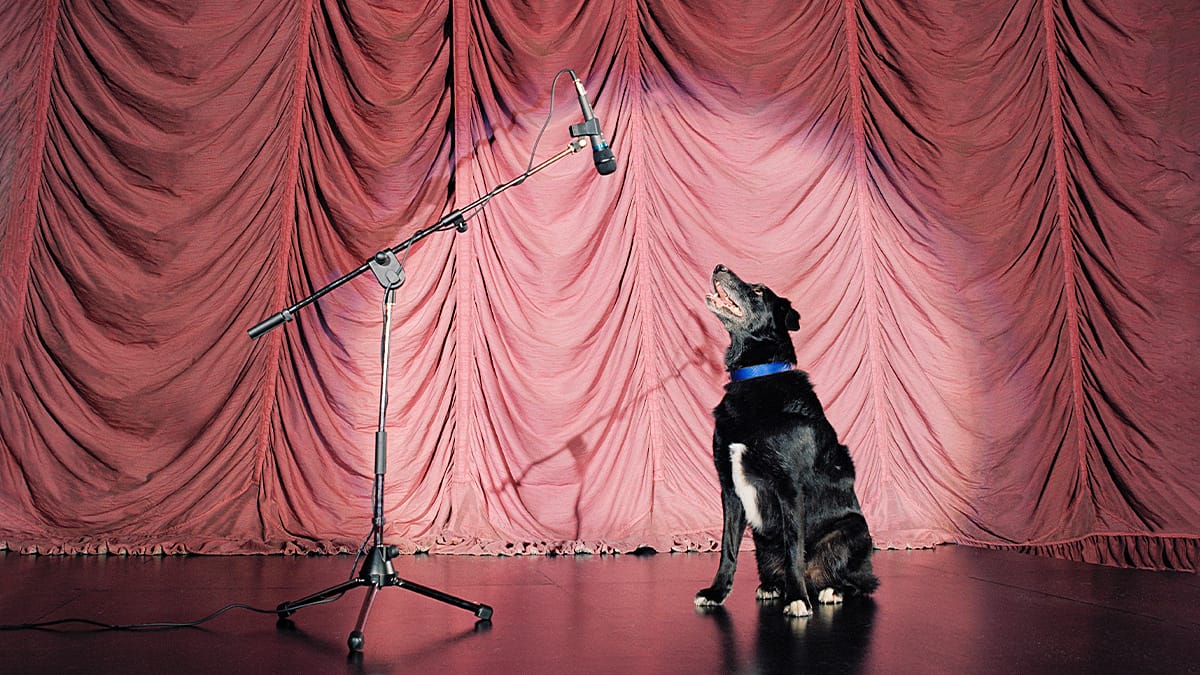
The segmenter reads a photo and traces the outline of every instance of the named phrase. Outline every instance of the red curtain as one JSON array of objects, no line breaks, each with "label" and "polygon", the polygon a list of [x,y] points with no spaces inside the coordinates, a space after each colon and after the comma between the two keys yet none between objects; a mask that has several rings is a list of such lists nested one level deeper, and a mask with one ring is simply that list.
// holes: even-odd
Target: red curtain
[{"label": "red curtain", "polygon": [[[381,287],[364,274],[256,341],[245,330],[522,171],[552,101],[550,81],[564,67],[582,76],[620,163],[614,176],[597,176],[586,153],[569,157],[492,200],[464,234],[436,233],[409,251],[392,334],[386,510],[388,539],[406,550],[490,553],[713,549],[719,537],[720,509],[710,451],[711,409],[721,397],[724,332],[703,306],[709,271],[719,262],[790,297],[803,316],[796,349],[857,463],[859,493],[879,546],[900,547],[956,542],[1139,567],[1195,569],[1200,556],[1200,404],[1200,227],[1200,9],[1190,0],[1133,3],[1117,0],[715,2],[622,0],[560,2],[305,0],[281,3],[0,0],[0,547],[29,552],[296,552],[352,549],[369,529],[380,363]],[[567,127],[582,118],[563,78],[537,162],[567,146]]]}]

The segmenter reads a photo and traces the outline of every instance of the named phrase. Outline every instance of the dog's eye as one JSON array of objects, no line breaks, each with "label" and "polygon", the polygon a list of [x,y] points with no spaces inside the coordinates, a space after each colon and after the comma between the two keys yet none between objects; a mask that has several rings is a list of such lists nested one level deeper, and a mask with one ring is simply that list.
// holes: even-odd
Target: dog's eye
[{"label": "dog's eye", "polygon": [[760,286],[755,286],[752,290],[756,295],[761,296],[763,295],[763,288]]}]

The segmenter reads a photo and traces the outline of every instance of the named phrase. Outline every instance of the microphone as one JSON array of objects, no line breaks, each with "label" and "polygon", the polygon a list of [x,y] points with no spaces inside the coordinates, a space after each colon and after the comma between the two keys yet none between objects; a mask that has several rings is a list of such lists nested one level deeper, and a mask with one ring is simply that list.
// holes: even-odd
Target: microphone
[{"label": "microphone", "polygon": [[578,94],[580,106],[584,116],[584,123],[570,126],[571,136],[590,136],[594,163],[599,174],[606,175],[613,173],[616,169],[616,160],[608,143],[605,139],[600,129],[599,122],[596,118],[588,100],[586,90],[574,71],[569,71],[575,85]]}]

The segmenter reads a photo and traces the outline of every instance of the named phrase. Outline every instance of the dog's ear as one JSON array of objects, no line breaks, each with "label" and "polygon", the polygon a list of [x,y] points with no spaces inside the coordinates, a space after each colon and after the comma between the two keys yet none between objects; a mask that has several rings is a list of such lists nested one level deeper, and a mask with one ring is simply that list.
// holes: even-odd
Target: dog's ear
[{"label": "dog's ear", "polygon": [[800,314],[792,306],[790,302],[786,299],[772,294],[775,299],[773,303],[777,325],[781,325],[789,331],[799,331],[799,326]]},{"label": "dog's ear", "polygon": [[798,331],[799,327],[800,315],[794,308],[788,307],[785,318],[785,327],[790,331]]}]

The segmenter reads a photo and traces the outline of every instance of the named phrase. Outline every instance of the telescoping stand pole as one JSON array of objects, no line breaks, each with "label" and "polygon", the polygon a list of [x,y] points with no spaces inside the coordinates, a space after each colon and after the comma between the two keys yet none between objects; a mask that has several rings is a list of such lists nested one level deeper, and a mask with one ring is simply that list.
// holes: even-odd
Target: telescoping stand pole
[{"label": "telescoping stand pole", "polygon": [[396,576],[391,560],[398,555],[398,547],[384,544],[384,490],[387,460],[386,410],[387,406],[390,336],[395,292],[405,281],[404,269],[397,255],[434,232],[453,229],[461,233],[467,230],[466,223],[487,201],[570,154],[575,153],[587,145],[586,141],[576,139],[556,155],[509,181],[498,186],[472,203],[448,213],[432,225],[417,232],[397,246],[380,251],[355,270],[334,281],[294,305],[267,318],[247,331],[250,337],[255,338],[292,319],[299,310],[370,269],[384,290],[381,348],[381,380],[378,425],[375,434],[375,465],[372,504],[371,545],[356,576],[344,582],[296,600],[281,603],[276,610],[280,625],[290,624],[288,617],[301,608],[335,600],[351,589],[364,586],[367,591],[354,628],[347,639],[351,653],[360,651],[364,644],[364,627],[379,589],[392,586],[408,590],[472,612],[480,623],[489,622],[494,612],[490,606],[465,600]]}]

